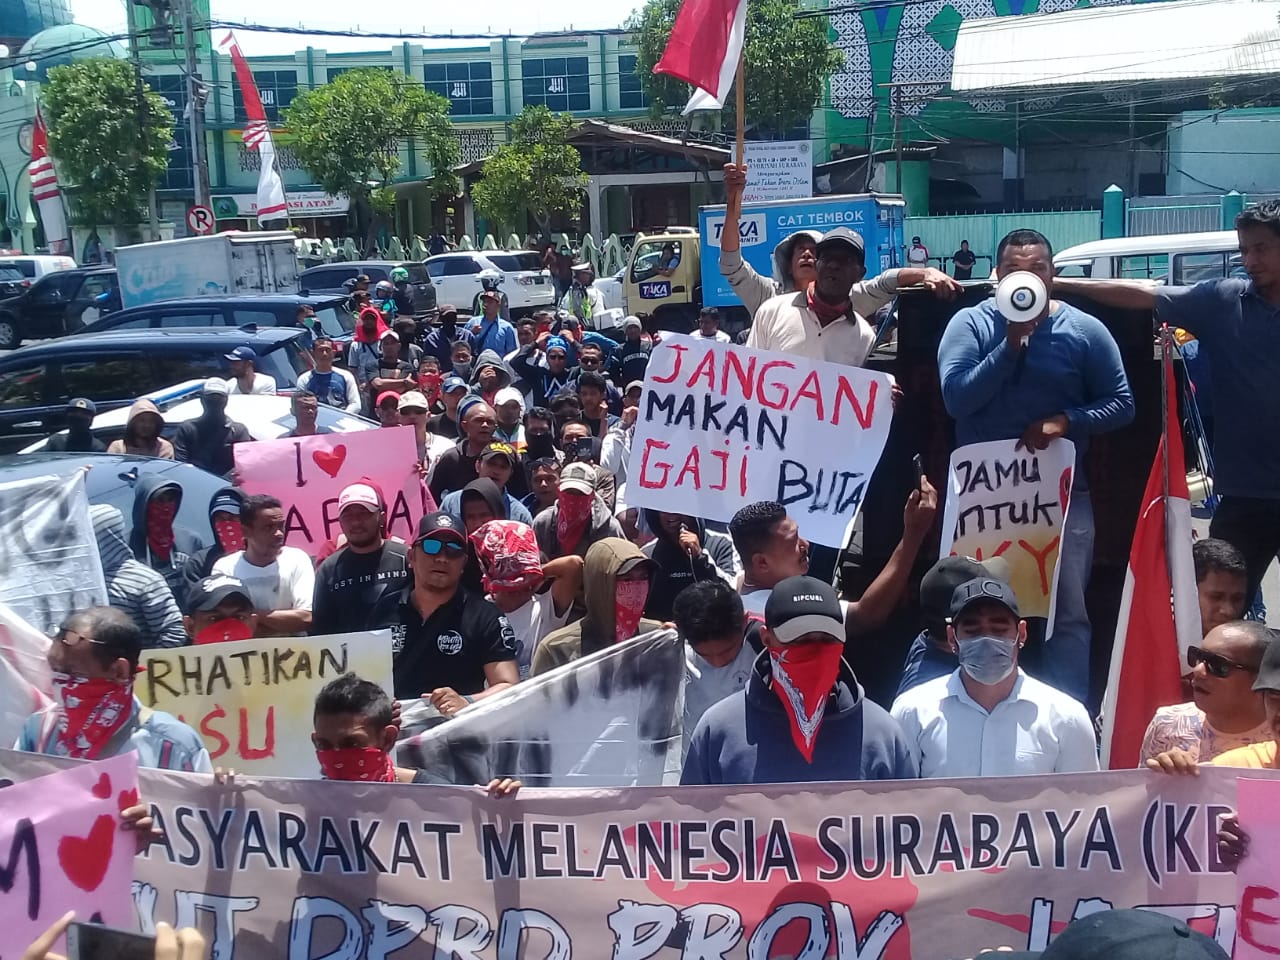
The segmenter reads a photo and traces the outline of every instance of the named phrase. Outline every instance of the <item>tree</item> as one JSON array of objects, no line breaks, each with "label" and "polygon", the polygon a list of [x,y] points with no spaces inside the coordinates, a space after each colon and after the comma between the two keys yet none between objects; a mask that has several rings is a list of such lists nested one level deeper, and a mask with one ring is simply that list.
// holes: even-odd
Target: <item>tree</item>
[{"label": "tree", "polygon": [[84,60],[52,69],[40,95],[41,108],[48,128],[49,147],[61,176],[65,179],[73,222],[92,229],[101,226],[130,227],[143,221],[150,191],[158,185],[167,167],[175,120],[162,97],[145,87],[140,90],[133,66],[124,60],[103,57]]},{"label": "tree", "polygon": [[581,158],[577,149],[566,142],[578,125],[570,114],[554,114],[544,106],[526,107],[511,123],[511,139],[485,161],[481,180],[473,188],[472,193],[477,211],[514,231],[523,232],[531,216],[541,236],[549,234],[552,215],[558,214],[577,215],[580,210],[588,179],[581,169]]},{"label": "tree", "polygon": [[[745,123],[748,130],[777,135],[806,123],[817,105],[827,78],[843,65],[843,54],[829,42],[826,20],[816,17],[795,19],[802,8],[797,0],[748,0],[744,74],[747,113]],[[636,34],[638,48],[636,70],[655,117],[682,110],[691,91],[685,82],[651,72],[665,49],[681,0],[647,0],[642,10],[633,14],[626,27]],[[736,122],[734,97],[730,96],[720,117],[725,128],[732,130]]]},{"label": "tree", "polygon": [[356,212],[358,235],[364,236],[367,250],[380,223],[394,211],[395,195],[390,186],[401,167],[400,147],[410,139],[418,145],[432,166],[431,192],[437,196],[455,195],[459,184],[452,170],[460,153],[448,115],[449,101],[403,74],[374,68],[349,70],[323,86],[296,95],[283,117],[294,149],[304,167],[329,194],[349,196]]}]

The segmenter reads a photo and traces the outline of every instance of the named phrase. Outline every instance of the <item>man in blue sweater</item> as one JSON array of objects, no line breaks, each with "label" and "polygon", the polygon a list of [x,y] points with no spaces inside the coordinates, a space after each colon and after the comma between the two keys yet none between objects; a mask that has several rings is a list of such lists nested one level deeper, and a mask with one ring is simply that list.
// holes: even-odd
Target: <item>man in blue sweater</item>
[{"label": "man in blue sweater", "polygon": [[[1084,461],[1091,435],[1121,428],[1134,420],[1134,401],[1114,338],[1098,319],[1064,303],[1047,299],[1040,315],[1029,322],[1008,322],[997,310],[994,297],[957,313],[946,328],[939,349],[938,362],[944,405],[956,421],[957,444],[1017,438],[1026,449],[1045,449],[1053,439],[1064,437],[1074,442],[1077,460],[1068,516],[1060,551],[1055,620],[1047,642],[1046,663],[1052,684],[1080,701],[1088,701],[1091,631],[1085,604],[1085,591],[1091,572],[1095,528]],[[1053,288],[1052,250],[1047,238],[1033,230],[1015,230],[1001,241],[997,250],[997,277],[1020,271],[1036,274],[1048,290]]]},{"label": "man in blue sweater", "polygon": [[845,631],[843,611],[833,586],[810,576],[795,576],[776,584],[765,607],[765,625],[760,632],[766,649],[756,659],[745,689],[711,706],[699,721],[689,744],[681,779],[683,785],[786,783],[910,779],[918,777],[917,767],[900,727],[879,705],[867,700],[843,656]]}]

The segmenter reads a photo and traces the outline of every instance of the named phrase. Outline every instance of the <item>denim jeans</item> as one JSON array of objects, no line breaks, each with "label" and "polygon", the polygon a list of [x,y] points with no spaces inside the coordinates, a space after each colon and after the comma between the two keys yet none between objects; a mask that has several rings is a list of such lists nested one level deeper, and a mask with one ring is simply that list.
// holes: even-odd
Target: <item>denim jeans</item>
[{"label": "denim jeans", "polygon": [[1095,534],[1093,512],[1088,492],[1073,491],[1060,551],[1054,623],[1044,649],[1043,668],[1049,683],[1083,703],[1088,703],[1090,680],[1091,627],[1086,607],[1086,592],[1091,574]]}]

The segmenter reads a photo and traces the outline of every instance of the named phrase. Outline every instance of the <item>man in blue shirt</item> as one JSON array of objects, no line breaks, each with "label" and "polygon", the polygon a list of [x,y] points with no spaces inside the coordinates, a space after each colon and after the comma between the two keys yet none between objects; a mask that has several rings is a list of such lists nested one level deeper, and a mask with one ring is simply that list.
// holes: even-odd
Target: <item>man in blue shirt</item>
[{"label": "man in blue shirt", "polygon": [[[1070,505],[1060,551],[1055,619],[1046,652],[1046,663],[1053,685],[1084,702],[1088,697],[1091,632],[1084,597],[1091,571],[1094,537],[1093,515],[1083,463],[1091,435],[1121,428],[1134,419],[1134,402],[1116,343],[1100,320],[1062,302],[1048,299],[1039,317],[1027,322],[1007,322],[996,308],[994,296],[976,306],[959,311],[945,329],[939,349],[938,363],[944,404],[956,421],[957,445],[1016,438],[1028,449],[1044,449],[1054,438],[1065,437],[1075,444],[1077,460]],[[1053,283],[1052,250],[1047,238],[1033,230],[1015,230],[1001,241],[997,250],[997,277],[1020,271],[1034,273],[1049,290]]]},{"label": "man in blue shirt", "polygon": [[472,320],[469,325],[467,338],[473,353],[477,355],[486,350],[492,350],[501,358],[518,349],[518,342],[514,326],[499,315],[501,304],[500,295],[495,291],[484,291],[480,296],[484,316]]},{"label": "man in blue shirt", "polygon": [[1194,333],[1209,366],[1216,427],[1213,440],[1214,489],[1222,497],[1210,527],[1210,536],[1228,541],[1246,556],[1249,597],[1254,596],[1268,566],[1280,550],[1280,388],[1280,225],[1280,202],[1271,199],[1243,211],[1236,219],[1240,253],[1247,279],[1232,277],[1204,281],[1193,286],[1150,286],[1134,281],[1055,280],[1055,292],[1084,295],[1104,304],[1134,310],[1155,310],[1157,321]]}]

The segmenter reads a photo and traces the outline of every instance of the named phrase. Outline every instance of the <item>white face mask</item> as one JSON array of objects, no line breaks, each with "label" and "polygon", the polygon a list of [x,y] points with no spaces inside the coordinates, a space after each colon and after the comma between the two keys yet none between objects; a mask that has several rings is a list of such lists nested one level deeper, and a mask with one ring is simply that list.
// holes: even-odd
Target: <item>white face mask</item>
[{"label": "white face mask", "polygon": [[957,640],[960,667],[972,680],[984,685],[995,685],[1007,678],[1015,668],[1016,640],[990,636],[980,636]]}]

